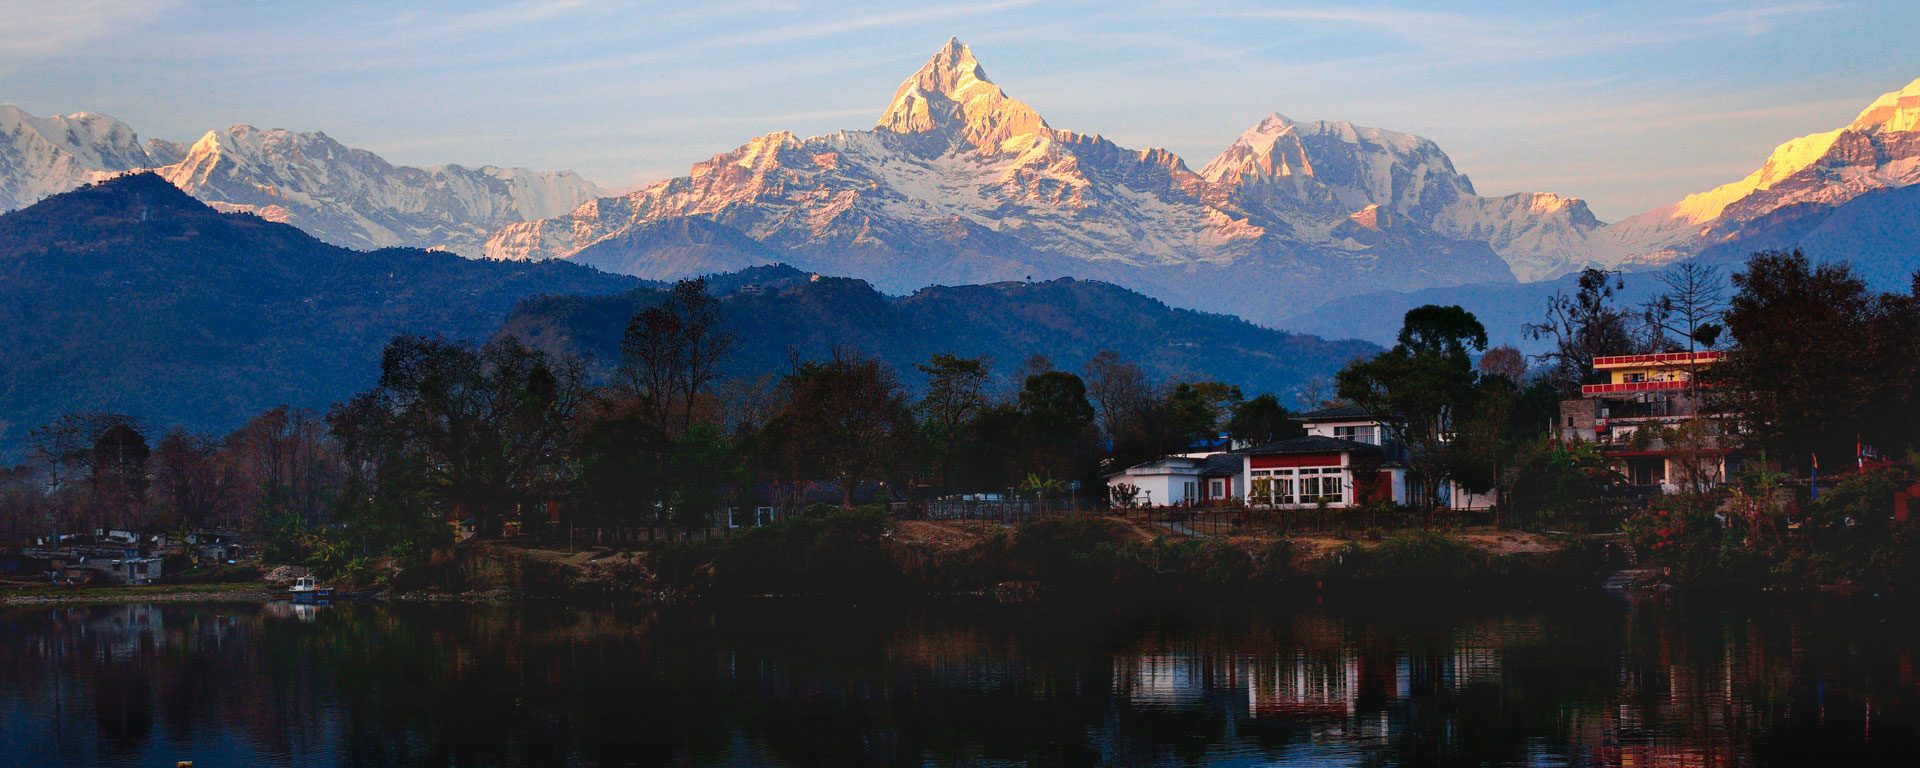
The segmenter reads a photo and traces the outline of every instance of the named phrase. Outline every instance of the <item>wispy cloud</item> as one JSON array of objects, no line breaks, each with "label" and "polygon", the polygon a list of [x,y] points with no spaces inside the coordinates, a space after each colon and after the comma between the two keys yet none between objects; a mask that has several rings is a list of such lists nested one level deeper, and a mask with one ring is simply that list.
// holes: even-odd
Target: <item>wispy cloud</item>
[{"label": "wispy cloud", "polygon": [[0,26],[0,59],[22,59],[68,53],[109,33],[145,24],[160,16],[176,3],[171,0],[0,0],[0,18],[5,20],[4,26]]},{"label": "wispy cloud", "polygon": [[1558,59],[1629,49],[1669,45],[1737,30],[1751,36],[1771,31],[1777,21],[1833,10],[1839,6],[1828,3],[1798,2],[1752,4],[1705,14],[1644,18],[1605,12],[1537,18],[1508,14],[1478,14],[1410,10],[1399,8],[1347,6],[1312,6],[1227,12],[1230,16],[1279,22],[1356,27],[1382,33],[1423,52],[1448,60],[1495,63]]}]

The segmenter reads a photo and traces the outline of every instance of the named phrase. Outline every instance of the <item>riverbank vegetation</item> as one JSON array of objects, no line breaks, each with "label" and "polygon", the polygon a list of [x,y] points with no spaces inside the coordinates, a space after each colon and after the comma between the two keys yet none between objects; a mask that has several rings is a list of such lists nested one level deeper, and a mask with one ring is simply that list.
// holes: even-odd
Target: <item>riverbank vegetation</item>
[{"label": "riverbank vegetation", "polygon": [[[1631,564],[1660,569],[1670,583],[1704,587],[1826,587],[1903,596],[1920,571],[1920,536],[1893,506],[1914,484],[1913,463],[1885,459],[1920,446],[1920,293],[1872,295],[1844,264],[1812,265],[1796,253],[1760,253],[1750,259],[1723,301],[1717,271],[1691,265],[1671,273],[1670,291],[1643,308],[1619,305],[1608,273],[1589,271],[1530,328],[1543,353],[1490,345],[1486,328],[1460,307],[1423,306],[1408,313],[1397,345],[1298,392],[1253,394],[1213,381],[1156,381],[1121,356],[1101,350],[1070,371],[1042,357],[1016,362],[938,353],[917,367],[928,384],[913,393],[880,361],[844,351],[751,380],[723,380],[717,373],[746,329],[726,327],[702,281],[686,281],[630,319],[612,375],[593,380],[584,362],[511,335],[480,343],[400,336],[386,348],[378,382],[324,414],[275,408],[224,437],[158,429],[118,414],[76,413],[31,431],[29,460],[0,474],[0,544],[97,528],[176,533],[211,528],[243,531],[266,562],[303,564],[340,583],[424,590],[692,594],[1039,591],[1066,594],[1238,594],[1339,591],[1482,592],[1597,580],[1594,571]],[[1257,444],[1301,434],[1290,410],[1336,403],[1393,415],[1421,494],[1403,506],[1321,511],[1353,519],[1329,537],[1233,507],[1234,523],[1208,530],[1109,508],[1102,474],[1229,434]],[[1594,355],[1698,349],[1725,351],[1689,392],[1734,415],[1716,439],[1741,457],[1731,478],[1673,478],[1682,493],[1655,497],[1631,486],[1606,448],[1560,435],[1558,405],[1594,380]],[[1458,530],[1469,520],[1438,503],[1443,482],[1500,500],[1473,520],[1492,535],[1561,534],[1552,544],[1505,552]],[[1035,504],[996,522],[913,520],[926,500],[964,492]],[[1683,424],[1644,438],[1683,448],[1707,443],[1700,424]],[[1585,535],[1617,535],[1609,564]]]}]

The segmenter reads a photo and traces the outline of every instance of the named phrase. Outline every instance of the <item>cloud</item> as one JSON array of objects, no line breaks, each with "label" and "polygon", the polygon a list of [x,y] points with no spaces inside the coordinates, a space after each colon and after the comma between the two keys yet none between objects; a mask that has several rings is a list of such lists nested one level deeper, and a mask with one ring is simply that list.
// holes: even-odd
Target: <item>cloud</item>
[{"label": "cloud", "polygon": [[0,59],[27,59],[64,54],[109,33],[148,22],[160,16],[174,5],[173,0],[35,0],[0,0],[0,19],[6,19],[4,31],[0,31]]},{"label": "cloud", "polygon": [[1226,14],[1233,17],[1356,27],[1382,33],[1421,50],[1423,55],[1435,55],[1458,62],[1489,64],[1561,59],[1627,49],[1666,45],[1708,38],[1734,31],[1753,36],[1771,31],[1776,21],[1834,10],[1837,6],[1828,3],[1798,2],[1794,3],[1753,4],[1707,14],[1661,18],[1638,18],[1619,13],[1599,13],[1543,19],[1444,12],[1418,11],[1384,7],[1316,6],[1254,10]]}]

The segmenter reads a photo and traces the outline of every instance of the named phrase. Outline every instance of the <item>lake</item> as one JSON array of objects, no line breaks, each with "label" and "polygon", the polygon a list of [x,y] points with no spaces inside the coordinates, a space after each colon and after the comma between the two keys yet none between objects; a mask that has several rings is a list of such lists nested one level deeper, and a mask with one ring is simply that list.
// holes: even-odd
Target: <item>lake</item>
[{"label": "lake", "polygon": [[0,766],[223,766],[772,765],[1456,765],[1637,766],[1913,765],[1920,750],[1920,631],[1876,606],[1801,604],[1738,608],[1595,598],[1553,608],[1287,611],[1193,610],[1173,614],[970,606],[861,608],[775,603],[706,611],[353,603],[306,610],[287,605],[135,605],[0,609]]}]

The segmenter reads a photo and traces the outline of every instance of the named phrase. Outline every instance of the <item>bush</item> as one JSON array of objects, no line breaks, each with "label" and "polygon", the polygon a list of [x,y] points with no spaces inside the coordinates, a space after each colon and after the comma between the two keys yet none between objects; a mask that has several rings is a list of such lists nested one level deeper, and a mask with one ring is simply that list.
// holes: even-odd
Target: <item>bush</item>
[{"label": "bush", "polygon": [[755,527],[729,538],[666,546],[655,553],[654,563],[663,581],[672,586],[727,595],[824,593],[862,595],[899,588],[905,579],[884,543],[890,519],[884,507],[864,507],[851,510],[813,511],[768,525]]},{"label": "bush", "polygon": [[1511,560],[1476,550],[1448,535],[1434,531],[1422,530],[1393,535],[1371,548],[1353,542],[1321,560],[1318,575],[1332,587],[1371,590],[1386,589],[1415,593],[1431,593],[1468,589],[1497,582],[1512,573]]}]

